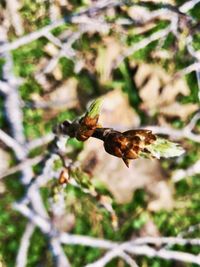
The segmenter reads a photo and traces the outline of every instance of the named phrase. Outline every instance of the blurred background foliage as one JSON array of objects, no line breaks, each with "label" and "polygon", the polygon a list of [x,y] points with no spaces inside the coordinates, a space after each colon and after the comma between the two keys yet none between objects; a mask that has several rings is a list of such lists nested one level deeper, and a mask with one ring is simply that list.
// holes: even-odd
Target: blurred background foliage
[{"label": "blurred background foliage", "polygon": [[[54,68],[49,72],[44,73],[44,69],[51,59],[59,53],[59,49],[46,38],[41,38],[17,49],[12,52],[15,75],[24,79],[19,89],[22,100],[24,119],[24,131],[28,142],[52,132],[53,125],[66,119],[74,119],[84,111],[89,101],[103,95],[106,103],[102,121],[111,127],[126,129],[146,125],[172,126],[177,129],[183,128],[191,119],[194,113],[199,109],[198,86],[195,73],[190,73],[186,77],[176,78],[171,85],[165,86],[177,71],[189,65],[194,61],[186,51],[185,42],[186,31],[181,32],[179,41],[171,33],[163,40],[155,41],[128,57],[116,68],[112,67],[113,62],[122,51],[121,46],[128,47],[166,27],[170,22],[157,20],[149,28],[129,26],[124,30],[118,25],[110,31],[92,31],[84,33],[72,44],[72,57],[63,54]],[[200,224],[200,204],[199,200],[200,178],[199,174],[174,182],[171,178],[174,171],[188,168],[199,159],[199,143],[182,138],[181,143],[187,152],[179,159],[162,160],[152,167],[152,174],[141,173],[141,168],[149,168],[143,161],[138,168],[133,162],[129,172],[124,171],[125,167],[120,166],[119,177],[114,180],[109,177],[116,175],[116,171],[112,172],[112,168],[106,167],[112,159],[110,155],[103,162],[97,158],[103,148],[93,149],[97,163],[92,164],[91,148],[73,140],[69,141],[69,154],[74,161],[80,161],[84,168],[92,172],[91,178],[99,192],[110,195],[114,202],[114,209],[120,222],[117,230],[113,229],[109,213],[80,189],[70,185],[66,187],[66,207],[64,225],[57,223],[57,227],[65,231],[119,241],[124,241],[137,236],[178,236],[192,225]],[[0,181],[0,265],[10,267],[14,265],[19,243],[27,220],[12,208],[12,204],[23,196],[25,190],[20,181],[20,172],[6,177]],[[66,1],[39,1],[21,0],[18,11],[22,20],[24,34],[33,32],[59,18],[88,7],[94,1]],[[55,266],[46,239],[38,229],[32,237],[27,266]],[[74,267],[80,267],[99,258],[104,252],[93,248],[65,245],[64,249]],[[134,8],[122,6],[104,13],[106,20],[112,23],[119,19],[135,18]],[[144,267],[195,266],[190,264],[180,264],[155,258],[137,257],[138,266]],[[0,142],[1,171],[16,164],[15,155]],[[79,26],[66,23],[51,32],[63,42],[67,40],[69,30],[73,32],[80,31]],[[45,187],[40,190],[48,209],[48,200],[54,193],[55,178]],[[9,127],[4,110],[4,100],[3,95],[0,99],[0,127],[9,132]],[[44,147],[35,149],[30,152],[30,158],[44,153],[47,148],[45,144]],[[200,49],[200,33],[196,32],[193,39],[193,46],[196,50]],[[8,37],[10,41],[18,39],[13,25],[9,27]],[[0,17],[7,16],[6,1],[0,1]],[[194,18],[200,20],[200,3],[189,14]],[[128,190],[127,187],[132,187],[129,199],[118,196],[120,190]],[[114,189],[118,178],[126,181],[125,189]],[[106,266],[126,266],[121,259],[115,259]],[[188,237],[200,237],[200,228],[196,227],[194,231],[185,235]],[[184,250],[195,254],[200,253],[199,247],[189,246]],[[130,185],[135,182],[129,177],[136,172],[136,180],[144,181],[138,186]],[[179,5],[185,2],[184,1],[167,1],[171,4]],[[0,59],[0,77],[2,77],[2,68],[5,62]],[[99,175],[98,171],[103,169],[104,178],[98,180]],[[34,166],[35,173],[40,172],[40,167]],[[198,123],[195,130],[198,134],[200,127]],[[175,246],[176,250],[183,249],[181,246]],[[162,185],[154,190],[155,184]],[[109,181],[105,182],[106,176]]]}]

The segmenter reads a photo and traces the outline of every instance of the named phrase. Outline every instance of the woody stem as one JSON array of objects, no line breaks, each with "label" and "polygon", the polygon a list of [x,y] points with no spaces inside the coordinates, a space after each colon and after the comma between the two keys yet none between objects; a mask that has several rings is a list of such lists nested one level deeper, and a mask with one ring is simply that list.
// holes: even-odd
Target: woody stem
[{"label": "woody stem", "polygon": [[96,128],[93,134],[92,133],[92,137],[99,139],[103,141],[104,141],[105,135],[105,130],[106,132],[110,130],[110,131],[113,129],[107,128]]}]

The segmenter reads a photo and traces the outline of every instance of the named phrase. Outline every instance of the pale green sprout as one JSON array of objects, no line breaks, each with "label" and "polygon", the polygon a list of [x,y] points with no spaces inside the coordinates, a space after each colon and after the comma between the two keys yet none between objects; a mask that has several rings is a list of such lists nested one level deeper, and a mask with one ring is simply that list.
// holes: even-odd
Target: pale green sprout
[{"label": "pale green sprout", "polygon": [[90,104],[92,105],[90,105],[86,114],[87,117],[94,118],[100,114],[100,112],[102,104],[102,100],[103,99],[99,98],[97,99]]},{"label": "pale green sprout", "polygon": [[148,151],[152,154],[152,156],[159,159],[162,157],[166,158],[175,157],[181,156],[185,151],[180,145],[171,141],[167,140],[166,139],[157,137],[157,139],[151,144],[146,147]]}]

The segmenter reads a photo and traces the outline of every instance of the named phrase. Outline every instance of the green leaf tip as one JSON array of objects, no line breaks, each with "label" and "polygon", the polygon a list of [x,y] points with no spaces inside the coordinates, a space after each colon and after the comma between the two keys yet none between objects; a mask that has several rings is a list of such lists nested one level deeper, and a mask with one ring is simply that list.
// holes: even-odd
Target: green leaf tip
[{"label": "green leaf tip", "polygon": [[102,100],[103,99],[99,98],[97,99],[91,103],[91,105],[89,107],[87,114],[88,117],[93,118],[94,118],[99,115],[101,108],[102,104]]},{"label": "green leaf tip", "polygon": [[160,157],[168,158],[172,157],[176,157],[182,155],[185,151],[180,145],[171,141],[167,140],[163,138],[157,138],[155,142],[147,146],[148,151],[150,151],[153,157],[160,159]]}]

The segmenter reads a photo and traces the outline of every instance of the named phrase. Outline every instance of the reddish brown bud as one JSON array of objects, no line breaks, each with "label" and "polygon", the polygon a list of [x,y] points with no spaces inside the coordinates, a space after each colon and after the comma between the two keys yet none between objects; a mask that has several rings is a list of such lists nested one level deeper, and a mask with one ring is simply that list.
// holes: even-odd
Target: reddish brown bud
[{"label": "reddish brown bud", "polygon": [[153,133],[149,130],[132,130],[121,133],[117,131],[110,129],[111,130],[106,130],[107,132],[104,137],[104,145],[106,152],[117,157],[118,157],[122,158],[128,168],[129,164],[129,159],[136,159],[139,157],[139,153],[144,151],[145,150],[146,152],[146,146],[150,144],[156,140],[156,136],[152,134]]},{"label": "reddish brown bud", "polygon": [[98,120],[99,116],[97,114],[96,116],[92,118],[93,117],[86,116],[81,119],[79,123],[80,123],[79,129],[78,130],[76,134],[76,138],[80,141],[85,141],[90,137],[92,136],[94,132],[98,125]]},{"label": "reddish brown bud", "polygon": [[65,170],[62,170],[60,174],[59,178],[58,182],[59,180],[59,184],[63,185],[61,184],[67,184],[69,180],[69,173],[67,169],[63,169]]}]

